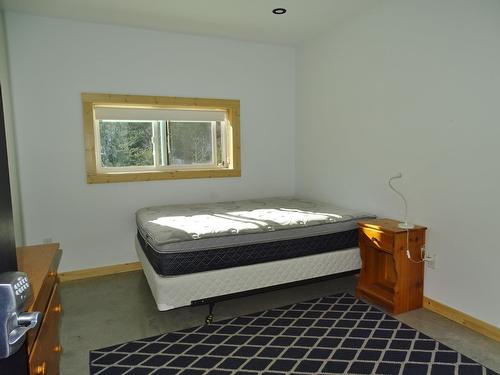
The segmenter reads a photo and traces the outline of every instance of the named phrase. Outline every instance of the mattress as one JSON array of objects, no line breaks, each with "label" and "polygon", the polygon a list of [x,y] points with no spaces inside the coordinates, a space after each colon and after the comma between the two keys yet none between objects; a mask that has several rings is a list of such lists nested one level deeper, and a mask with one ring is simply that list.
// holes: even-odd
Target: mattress
[{"label": "mattress", "polygon": [[274,261],[238,267],[167,277],[158,275],[145,256],[140,244],[136,238],[135,245],[138,256],[143,265],[143,269],[158,309],[163,311],[189,305],[194,301],[226,295],[234,293],[320,277],[345,272],[359,270],[361,266],[361,261],[358,247],[302,257]]},{"label": "mattress", "polygon": [[357,220],[374,216],[367,213],[344,209],[333,205],[293,198],[270,198],[267,199],[192,205],[181,205],[152,207],[139,210],[136,215],[138,231],[137,238],[142,250],[156,273],[165,276],[179,275],[248,265],[329,252],[358,246]]}]

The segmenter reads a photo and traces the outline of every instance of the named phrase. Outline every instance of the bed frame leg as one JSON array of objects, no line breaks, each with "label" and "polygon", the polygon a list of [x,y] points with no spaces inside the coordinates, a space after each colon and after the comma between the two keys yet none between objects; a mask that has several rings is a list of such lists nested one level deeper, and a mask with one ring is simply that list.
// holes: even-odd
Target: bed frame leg
[{"label": "bed frame leg", "polygon": [[212,323],[214,318],[213,314],[213,310],[215,306],[215,303],[213,302],[211,303],[209,303],[209,312],[205,320],[205,323],[208,325]]}]

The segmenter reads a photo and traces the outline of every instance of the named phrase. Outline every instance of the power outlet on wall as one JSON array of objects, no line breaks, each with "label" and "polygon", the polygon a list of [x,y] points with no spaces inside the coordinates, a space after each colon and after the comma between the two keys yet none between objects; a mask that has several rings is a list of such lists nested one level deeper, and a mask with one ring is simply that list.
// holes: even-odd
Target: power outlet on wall
[{"label": "power outlet on wall", "polygon": [[428,254],[430,255],[426,255],[426,261],[427,267],[431,268],[432,269],[436,269],[436,259],[437,255],[435,254]]}]

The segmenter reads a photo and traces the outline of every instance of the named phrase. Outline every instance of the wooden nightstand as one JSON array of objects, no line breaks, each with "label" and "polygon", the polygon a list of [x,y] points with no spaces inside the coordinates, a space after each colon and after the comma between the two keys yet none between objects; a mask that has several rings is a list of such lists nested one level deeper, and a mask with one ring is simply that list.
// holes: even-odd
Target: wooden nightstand
[{"label": "wooden nightstand", "polygon": [[[359,220],[359,244],[362,262],[362,266],[356,290],[356,296],[367,300],[379,305],[392,313],[397,314],[422,307],[423,293],[424,262],[416,263],[409,260],[406,253],[407,243],[407,231],[398,227],[398,221],[387,219]],[[426,227],[416,226],[409,230],[409,248],[412,260],[417,261],[421,260],[421,250],[425,243],[425,235]]]}]

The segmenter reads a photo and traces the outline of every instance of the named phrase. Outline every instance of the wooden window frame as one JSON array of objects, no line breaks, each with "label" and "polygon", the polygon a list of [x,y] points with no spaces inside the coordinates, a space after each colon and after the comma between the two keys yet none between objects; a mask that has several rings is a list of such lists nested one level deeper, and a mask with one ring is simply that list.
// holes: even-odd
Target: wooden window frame
[{"label": "wooden window frame", "polygon": [[[82,93],[83,116],[86,166],[87,184],[142,181],[178,179],[241,177],[240,150],[240,100],[157,96],[128,95],[89,93]],[[198,169],[191,167],[184,169],[176,169],[156,171],[142,171],[106,172],[98,171],[97,166],[95,122],[94,107],[99,106],[107,106],[113,106],[152,108],[192,109],[205,110],[226,110],[227,128],[227,151],[229,159],[229,166],[222,168],[208,168]]]}]

